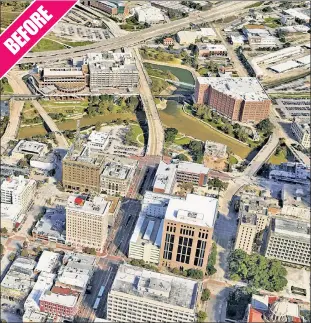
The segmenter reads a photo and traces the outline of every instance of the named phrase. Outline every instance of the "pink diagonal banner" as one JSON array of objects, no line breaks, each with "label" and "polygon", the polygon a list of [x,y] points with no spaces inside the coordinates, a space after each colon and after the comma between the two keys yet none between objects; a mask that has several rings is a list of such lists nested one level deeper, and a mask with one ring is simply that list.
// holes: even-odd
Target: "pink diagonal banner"
[{"label": "pink diagonal banner", "polygon": [[26,53],[30,51],[33,46],[79,1],[77,0],[34,0],[28,8],[0,35],[0,53],[1,57],[0,72],[0,78],[2,78]]}]

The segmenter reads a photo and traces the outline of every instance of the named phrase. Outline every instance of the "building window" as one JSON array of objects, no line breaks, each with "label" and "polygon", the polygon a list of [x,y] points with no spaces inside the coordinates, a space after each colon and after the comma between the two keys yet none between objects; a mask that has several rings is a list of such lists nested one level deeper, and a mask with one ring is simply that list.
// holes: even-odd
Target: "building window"
[{"label": "building window", "polygon": [[192,238],[184,237],[179,237],[178,249],[177,252],[176,261],[179,262],[189,264],[190,262],[190,257],[193,239]]},{"label": "building window", "polygon": [[165,243],[164,247],[164,251],[163,258],[166,259],[171,260],[172,258],[172,253],[174,242],[174,235],[172,234],[166,233]]}]

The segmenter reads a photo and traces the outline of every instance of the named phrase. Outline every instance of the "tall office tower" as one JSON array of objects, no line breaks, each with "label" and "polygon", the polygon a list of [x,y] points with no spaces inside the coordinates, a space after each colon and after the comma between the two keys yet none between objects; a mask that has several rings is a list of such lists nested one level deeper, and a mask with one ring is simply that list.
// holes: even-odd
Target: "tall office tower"
[{"label": "tall office tower", "polygon": [[194,268],[204,270],[206,268],[212,242],[213,229],[217,214],[217,209],[218,203],[217,199],[192,194],[188,194],[185,200],[178,200],[174,199],[170,200],[166,212],[164,221],[160,255],[160,266],[166,266],[172,268],[187,269]]}]

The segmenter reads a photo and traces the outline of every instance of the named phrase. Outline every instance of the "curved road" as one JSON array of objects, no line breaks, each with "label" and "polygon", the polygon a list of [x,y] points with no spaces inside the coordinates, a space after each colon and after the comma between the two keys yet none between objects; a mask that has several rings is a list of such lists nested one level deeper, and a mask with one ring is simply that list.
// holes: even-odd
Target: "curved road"
[{"label": "curved road", "polygon": [[[160,36],[164,34],[175,32],[186,27],[191,23],[197,23],[210,22],[221,17],[229,16],[233,14],[232,2],[227,2],[227,1],[216,6],[209,11],[197,13],[192,13],[187,17],[161,25],[155,26],[139,31],[135,32],[116,38],[104,40],[91,45],[84,46],[56,51],[52,51],[26,54],[24,58],[19,63],[34,63],[55,61],[66,59],[69,57],[80,57],[86,53],[94,52],[94,50],[99,51],[104,51],[116,49],[123,47],[129,47],[147,40],[148,39]],[[240,1],[234,3],[234,13],[235,15],[246,7],[254,3],[254,1]]]}]

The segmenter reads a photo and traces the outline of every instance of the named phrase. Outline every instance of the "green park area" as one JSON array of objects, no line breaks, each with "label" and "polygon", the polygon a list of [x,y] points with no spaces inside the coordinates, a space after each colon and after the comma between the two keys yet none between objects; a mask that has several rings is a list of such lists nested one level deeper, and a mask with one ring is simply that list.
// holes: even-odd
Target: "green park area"
[{"label": "green park area", "polygon": [[41,52],[48,51],[65,49],[67,47],[52,40],[44,38],[42,38],[32,49],[31,51],[34,52]]},{"label": "green park area", "polygon": [[144,29],[148,27],[148,25],[146,24],[142,24],[138,22],[135,16],[129,17],[131,18],[126,19],[125,23],[121,24],[120,27],[122,29],[129,31],[136,31]]},{"label": "green park area", "polygon": [[144,47],[140,49],[140,53],[143,59],[147,60],[151,60],[165,62],[169,62],[175,64],[179,64],[181,63],[182,55],[180,54],[172,54],[167,52],[163,49],[159,47],[157,48]]},{"label": "green park area", "polygon": [[30,3],[30,1],[12,1],[8,0],[6,1],[1,1],[1,11],[0,18],[1,18],[0,22],[1,29],[4,29],[8,27],[28,6]]},{"label": "green park area", "polygon": [[25,101],[21,115],[21,127],[31,126],[37,124],[43,124],[43,121],[40,115],[35,108],[31,102],[32,101]]},{"label": "green park area", "polygon": [[3,77],[0,81],[0,93],[3,94],[8,94],[13,93],[13,90],[6,77]]},{"label": "green park area", "polygon": [[281,22],[279,18],[267,17],[265,19],[264,17],[264,22],[265,26],[272,28],[276,28],[280,26],[281,24]]}]

